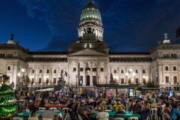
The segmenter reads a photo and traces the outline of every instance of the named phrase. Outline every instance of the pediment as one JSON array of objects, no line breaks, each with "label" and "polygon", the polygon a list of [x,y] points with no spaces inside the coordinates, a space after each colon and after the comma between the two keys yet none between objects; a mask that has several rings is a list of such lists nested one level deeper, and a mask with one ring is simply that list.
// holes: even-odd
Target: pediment
[{"label": "pediment", "polygon": [[106,56],[106,54],[104,53],[102,53],[98,51],[90,49],[86,49],[82,50],[75,52],[69,55],[74,56]]}]

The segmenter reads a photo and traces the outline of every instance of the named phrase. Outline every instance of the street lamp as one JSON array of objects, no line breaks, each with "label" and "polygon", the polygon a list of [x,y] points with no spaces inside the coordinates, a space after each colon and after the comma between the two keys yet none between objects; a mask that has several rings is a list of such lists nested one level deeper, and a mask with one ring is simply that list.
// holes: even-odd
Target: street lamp
[{"label": "street lamp", "polygon": [[78,75],[76,75],[76,93],[77,91],[77,81]]}]

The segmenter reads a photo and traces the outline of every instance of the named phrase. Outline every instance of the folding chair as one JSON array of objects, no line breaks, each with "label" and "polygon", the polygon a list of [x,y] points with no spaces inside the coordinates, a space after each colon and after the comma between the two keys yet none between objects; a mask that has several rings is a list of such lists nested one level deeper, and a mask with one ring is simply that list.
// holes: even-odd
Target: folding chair
[{"label": "folding chair", "polygon": [[39,107],[40,112],[41,111],[45,111],[47,109],[44,107]]},{"label": "folding chair", "polygon": [[13,117],[13,120],[23,120],[23,118],[19,117]]},{"label": "folding chair", "polygon": [[129,120],[138,120],[138,117],[131,117],[129,118],[127,119]]},{"label": "folding chair", "polygon": [[52,107],[48,109],[50,109],[50,111],[57,111],[57,108],[53,107]]}]

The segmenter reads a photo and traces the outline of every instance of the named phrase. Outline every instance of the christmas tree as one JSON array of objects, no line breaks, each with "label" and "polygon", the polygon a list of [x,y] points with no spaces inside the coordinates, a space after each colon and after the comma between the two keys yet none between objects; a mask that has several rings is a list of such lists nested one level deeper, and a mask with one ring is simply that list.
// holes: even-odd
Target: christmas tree
[{"label": "christmas tree", "polygon": [[17,101],[14,94],[13,89],[13,83],[10,85],[6,85],[7,80],[8,82],[9,77],[7,75],[3,75],[3,82],[2,86],[0,90],[0,119],[7,119],[11,117],[12,117],[12,116],[16,111],[16,105]]}]

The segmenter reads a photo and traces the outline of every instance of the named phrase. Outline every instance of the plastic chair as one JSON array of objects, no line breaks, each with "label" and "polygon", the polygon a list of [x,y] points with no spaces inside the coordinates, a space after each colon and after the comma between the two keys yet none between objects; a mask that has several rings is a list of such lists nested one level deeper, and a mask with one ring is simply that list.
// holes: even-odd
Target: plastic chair
[{"label": "plastic chair", "polygon": [[39,120],[39,118],[35,117],[29,117],[28,120]]},{"label": "plastic chair", "polygon": [[69,108],[64,108],[62,109],[63,113],[69,113],[68,110],[69,112]]},{"label": "plastic chair", "polygon": [[41,111],[45,111],[47,109],[43,107],[39,107],[40,112]]},{"label": "plastic chair", "polygon": [[83,120],[81,116],[80,115],[79,113],[78,115],[78,120]]},{"label": "plastic chair", "polygon": [[155,119],[156,120],[158,120],[158,117],[157,112],[158,112],[157,108],[152,108],[151,111],[151,120],[153,120],[153,116]]},{"label": "plastic chair", "polygon": [[43,118],[43,120],[52,120],[54,119],[48,118]]},{"label": "plastic chair", "polygon": [[115,118],[115,120],[124,120],[124,118]]},{"label": "plastic chair", "polygon": [[53,107],[52,107],[48,109],[50,109],[50,111],[57,111],[57,108]]},{"label": "plastic chair", "polygon": [[129,118],[127,119],[129,120],[138,120],[138,117],[131,117]]},{"label": "plastic chair", "polygon": [[167,114],[163,112],[162,114],[163,120],[172,120],[170,116]]},{"label": "plastic chair", "polygon": [[54,104],[54,102],[52,101],[49,102],[50,104]]},{"label": "plastic chair", "polygon": [[113,110],[105,110],[105,112],[111,111]]},{"label": "plastic chair", "polygon": [[23,120],[23,118],[19,117],[13,117],[13,120]]}]

